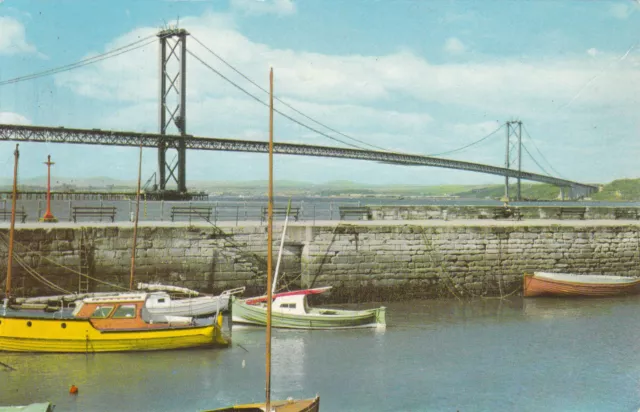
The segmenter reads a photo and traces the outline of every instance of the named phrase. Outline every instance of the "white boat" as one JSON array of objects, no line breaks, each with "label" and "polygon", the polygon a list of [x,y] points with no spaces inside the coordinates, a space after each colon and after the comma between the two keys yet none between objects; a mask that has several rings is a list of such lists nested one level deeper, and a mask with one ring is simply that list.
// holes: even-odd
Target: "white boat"
[{"label": "white boat", "polygon": [[[156,292],[147,302],[147,309],[152,316],[180,316],[203,317],[210,316],[216,313],[228,310],[230,298],[233,294],[242,293],[245,287],[223,291],[219,296],[209,296],[211,295],[189,297],[178,299],[173,299],[167,292]],[[139,284],[137,289],[151,289],[160,288],[162,285],[156,285],[152,288],[144,287],[151,285]]]},{"label": "white boat", "polygon": [[524,282],[523,287],[523,296],[527,297],[542,296],[615,296],[636,294],[640,294],[640,278],[624,276],[562,273],[536,272],[532,274],[525,274],[523,278]]}]

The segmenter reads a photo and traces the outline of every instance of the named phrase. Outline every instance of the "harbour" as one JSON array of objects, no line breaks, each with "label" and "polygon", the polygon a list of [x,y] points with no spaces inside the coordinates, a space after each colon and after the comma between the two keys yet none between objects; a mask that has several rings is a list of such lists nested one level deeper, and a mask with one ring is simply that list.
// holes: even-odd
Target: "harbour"
[{"label": "harbour", "polygon": [[456,411],[640,411],[640,321],[640,180],[637,176],[634,112],[640,47],[628,36],[637,25],[640,2],[579,5],[538,2],[511,4],[376,2],[365,7],[349,2],[336,9],[317,1],[132,2],[31,4],[4,6],[0,0],[0,54],[7,63],[1,74],[0,141],[0,229],[0,345],[0,412],[131,411],[263,412]]},{"label": "harbour", "polygon": [[[599,299],[509,298],[504,299],[444,300],[414,300],[403,302],[383,302],[388,308],[387,330],[297,331],[275,329],[273,336],[273,396],[279,398],[321,395],[323,409],[331,411],[497,411],[501,410],[606,412],[635,411],[640,407],[640,395],[637,384],[640,380],[640,359],[637,351],[638,329],[630,326],[640,322],[640,302],[634,297]],[[56,403],[58,411],[199,411],[243,401],[260,401],[264,395],[264,328],[253,327],[239,328],[232,329],[233,344],[227,349],[201,349],[161,352],[106,354],[0,354],[0,361],[14,367],[14,372],[0,367],[0,397],[4,404],[24,404],[33,401],[36,385],[38,398]],[[67,393],[72,384],[80,388],[77,396]],[[362,305],[342,305],[348,308],[378,306]]]}]

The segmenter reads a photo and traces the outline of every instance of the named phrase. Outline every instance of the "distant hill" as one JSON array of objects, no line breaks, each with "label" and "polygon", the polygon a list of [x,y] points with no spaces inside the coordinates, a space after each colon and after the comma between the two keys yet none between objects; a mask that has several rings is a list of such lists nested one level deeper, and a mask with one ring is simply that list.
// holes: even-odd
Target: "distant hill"
[{"label": "distant hill", "polygon": [[[471,185],[443,185],[429,186],[402,184],[390,185],[363,184],[344,180],[332,181],[324,183],[313,183],[291,180],[279,180],[274,183],[275,194],[282,196],[382,196],[415,197],[445,196],[472,199],[501,199],[504,195],[504,186],[499,184]],[[136,180],[120,180],[107,177],[95,177],[67,178],[57,177],[52,180],[52,189],[60,191],[71,190],[120,191],[135,191]],[[228,195],[261,196],[266,195],[268,182],[264,180],[234,182],[230,181],[196,181],[188,181],[188,188],[192,191],[204,191],[213,195]],[[591,196],[592,200],[613,201],[640,201],[640,179],[620,179],[600,186],[600,191]],[[522,182],[521,187],[523,200],[558,200],[560,191],[554,185]],[[46,176],[20,180],[20,190],[45,190]],[[11,191],[12,178],[0,178],[0,191]],[[510,184],[510,193],[513,197],[516,192],[516,184]]]},{"label": "distant hill", "polygon": [[608,184],[602,186],[600,191],[592,195],[592,199],[596,200],[619,201],[640,201],[640,179],[618,179],[620,180],[615,180]]},{"label": "distant hill", "polygon": [[[541,184],[527,183],[521,182],[521,195],[524,200],[555,200],[559,199],[560,189],[555,186],[547,184]],[[504,185],[491,185],[472,189],[471,190],[458,192],[457,195],[463,198],[492,199],[498,200],[504,197],[505,193]],[[510,197],[514,198],[517,192],[517,184],[509,184]]]}]

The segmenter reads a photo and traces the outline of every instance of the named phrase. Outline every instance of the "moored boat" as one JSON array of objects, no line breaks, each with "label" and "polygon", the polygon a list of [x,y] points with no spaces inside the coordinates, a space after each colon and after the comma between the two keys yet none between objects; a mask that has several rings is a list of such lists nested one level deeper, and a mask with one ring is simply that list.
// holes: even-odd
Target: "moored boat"
[{"label": "moored boat", "polygon": [[[307,300],[308,296],[326,292],[330,287],[310,289],[275,294],[272,303],[272,326],[278,328],[305,329],[338,329],[374,327],[381,328],[385,327],[385,307],[365,310],[345,310],[330,308],[318,308],[310,307]],[[232,322],[265,326],[267,317],[267,297],[250,298],[245,300],[232,297]]]},{"label": "moored boat", "polygon": [[40,403],[34,403],[26,405],[18,406],[0,406],[0,412],[53,412],[55,407],[52,403],[48,402],[44,402]]},{"label": "moored boat", "polygon": [[246,289],[243,287],[224,291],[218,296],[207,295],[199,296],[199,292],[177,287],[162,285],[139,283],[137,289],[154,290],[159,290],[169,292],[176,292],[188,295],[188,297],[177,299],[172,298],[168,293],[164,293],[164,296],[157,295],[157,299],[152,299],[147,302],[147,310],[154,315],[177,316],[186,316],[203,317],[210,316],[218,312],[227,311],[229,306],[230,298],[233,294],[241,293]]},{"label": "moored boat", "polygon": [[[320,400],[317,395],[314,399],[297,400],[289,399],[282,401],[271,401],[271,411],[276,412],[318,412]],[[207,411],[204,412],[231,412],[235,411],[256,412],[262,412],[266,411],[265,403],[256,403],[250,404],[240,405]]]},{"label": "moored boat", "polygon": [[606,275],[583,275],[564,273],[535,272],[532,274],[525,274],[523,280],[523,296],[527,297],[542,296],[614,296],[636,294],[640,293],[640,278],[622,276]]},{"label": "moored boat", "polygon": [[190,318],[170,318],[165,322],[154,321],[146,311],[145,303],[150,295],[146,293],[130,293],[132,294],[89,298],[83,300],[70,315],[59,317],[27,316],[20,311],[14,315],[0,314],[0,351],[79,353],[159,350],[189,348],[205,346],[227,346],[230,342],[222,335],[222,313],[218,314],[213,324],[197,326],[192,323]]}]

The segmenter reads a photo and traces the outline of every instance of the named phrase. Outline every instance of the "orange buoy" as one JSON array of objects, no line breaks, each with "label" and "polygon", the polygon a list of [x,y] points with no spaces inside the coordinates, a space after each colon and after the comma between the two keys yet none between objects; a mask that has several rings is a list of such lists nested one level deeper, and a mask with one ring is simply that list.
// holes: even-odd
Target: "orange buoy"
[{"label": "orange buoy", "polygon": [[71,385],[69,392],[71,394],[76,394],[78,393],[78,389],[75,385]]}]

